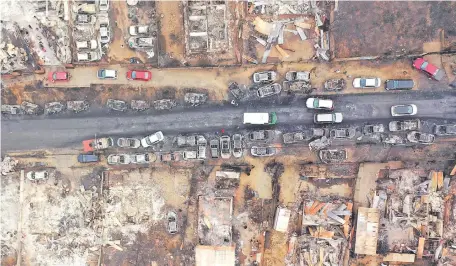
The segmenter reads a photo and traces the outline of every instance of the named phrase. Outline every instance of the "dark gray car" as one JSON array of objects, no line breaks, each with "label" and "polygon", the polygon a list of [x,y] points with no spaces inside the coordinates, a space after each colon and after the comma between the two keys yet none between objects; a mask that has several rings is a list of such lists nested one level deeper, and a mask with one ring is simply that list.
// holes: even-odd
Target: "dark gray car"
[{"label": "dark gray car", "polygon": [[387,80],[385,83],[385,89],[388,90],[411,90],[414,86],[414,81],[410,79],[398,79],[396,80]]}]

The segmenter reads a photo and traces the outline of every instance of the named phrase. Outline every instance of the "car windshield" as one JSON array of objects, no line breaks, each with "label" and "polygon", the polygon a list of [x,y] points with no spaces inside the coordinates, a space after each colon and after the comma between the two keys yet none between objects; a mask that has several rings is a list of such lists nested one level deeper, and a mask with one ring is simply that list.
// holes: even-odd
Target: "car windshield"
[{"label": "car windshield", "polygon": [[101,77],[105,77],[105,70],[99,70],[99,71]]},{"label": "car windshield", "polygon": [[57,78],[57,74],[55,73],[53,73],[52,77],[55,81]]},{"label": "car windshield", "polygon": [[405,114],[412,113],[412,107],[410,106],[400,106],[396,107],[396,112],[401,114]]},{"label": "car windshield", "polygon": [[366,85],[366,79],[361,79],[360,81],[360,85],[363,87],[367,86]]},{"label": "car windshield", "polygon": [[313,103],[313,107],[316,108],[320,107],[319,106],[319,99],[314,99]]},{"label": "car windshield", "polygon": [[135,71],[132,71],[131,76],[134,80],[136,77],[137,76]]},{"label": "car windshield", "polygon": [[425,70],[427,68],[428,64],[428,62],[423,62],[423,63],[420,68],[423,70]]}]

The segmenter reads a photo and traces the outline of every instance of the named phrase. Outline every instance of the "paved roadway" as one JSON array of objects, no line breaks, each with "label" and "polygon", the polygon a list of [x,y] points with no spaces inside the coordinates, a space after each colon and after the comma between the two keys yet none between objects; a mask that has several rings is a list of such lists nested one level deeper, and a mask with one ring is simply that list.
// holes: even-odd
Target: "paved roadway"
[{"label": "paved roadway", "polygon": [[[80,141],[95,136],[142,136],[160,130],[167,134],[172,134],[190,132],[212,132],[224,129],[232,131],[246,128],[242,123],[242,113],[255,111],[262,112],[275,111],[278,115],[278,127],[282,129],[294,125],[312,125],[314,111],[305,109],[305,99],[294,99],[285,103],[257,102],[244,106],[235,107],[231,106],[204,106],[181,110],[149,114],[127,113],[118,114],[96,113],[88,113],[80,115],[53,117],[43,117],[12,119],[3,119],[1,123],[1,136],[2,152],[14,150],[25,150],[47,148],[59,148],[79,145]],[[417,118],[456,122],[456,91],[424,92],[411,91],[385,94],[345,95],[331,96],[335,100],[336,110],[344,113],[344,124],[360,124],[370,122],[391,120],[390,107],[395,104],[410,103],[416,104],[418,108]]]}]

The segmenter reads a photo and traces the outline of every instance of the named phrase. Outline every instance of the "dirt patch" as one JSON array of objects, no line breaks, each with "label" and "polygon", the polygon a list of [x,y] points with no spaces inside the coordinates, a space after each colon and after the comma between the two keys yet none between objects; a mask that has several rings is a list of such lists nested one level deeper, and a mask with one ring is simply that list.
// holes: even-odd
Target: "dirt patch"
[{"label": "dirt patch", "polygon": [[409,2],[383,2],[379,1],[373,2],[359,2],[341,1],[331,29],[335,42],[335,57],[340,58],[397,54],[419,53],[423,52],[423,43],[438,38],[441,28],[446,32],[445,38],[449,40],[456,38],[456,26],[454,22],[456,15],[456,3],[447,1]]}]

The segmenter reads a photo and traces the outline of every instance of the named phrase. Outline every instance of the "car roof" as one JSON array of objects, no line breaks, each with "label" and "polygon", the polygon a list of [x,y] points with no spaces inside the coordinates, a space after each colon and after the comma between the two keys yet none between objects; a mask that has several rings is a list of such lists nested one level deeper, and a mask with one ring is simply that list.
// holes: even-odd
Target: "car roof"
[{"label": "car roof", "polygon": [[57,71],[53,73],[57,74],[56,75],[56,78],[59,79],[66,79],[67,77],[67,73],[63,71]]},{"label": "car roof", "polygon": [[333,106],[333,101],[329,99],[318,99],[319,103],[319,106],[323,107],[330,108]]}]

